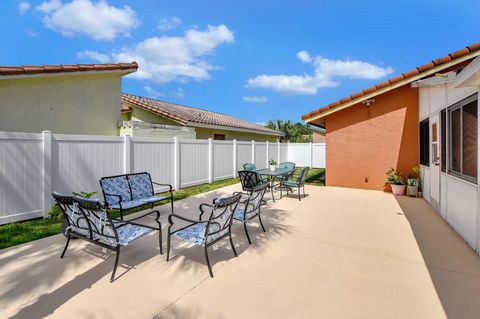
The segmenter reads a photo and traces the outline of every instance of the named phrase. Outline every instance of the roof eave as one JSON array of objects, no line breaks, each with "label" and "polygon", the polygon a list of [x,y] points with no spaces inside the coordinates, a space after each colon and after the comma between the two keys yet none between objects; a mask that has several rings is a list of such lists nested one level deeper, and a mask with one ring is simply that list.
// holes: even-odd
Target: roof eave
[{"label": "roof eave", "polygon": [[398,82],[364,95],[358,98],[352,100],[344,104],[337,106],[306,119],[303,120],[308,124],[312,124],[311,122],[325,117],[331,114],[347,108],[354,105],[397,88],[421,79],[427,76],[432,75],[442,70],[446,69],[455,65],[476,57],[480,55],[480,51],[476,51],[456,59],[437,66],[431,69],[418,74]]},{"label": "roof eave", "polygon": [[283,137],[284,133],[278,131],[272,132],[260,130],[251,129],[239,128],[227,126],[218,125],[201,123],[197,122],[190,121],[186,123],[189,126],[203,128],[218,129],[223,130],[234,131],[238,131],[242,132],[259,134],[275,136]]},{"label": "roof eave", "polygon": [[0,75],[0,80],[14,79],[37,78],[55,77],[72,76],[88,75],[111,74],[118,73],[122,76],[133,73],[137,71],[137,69],[122,69],[120,70],[106,70],[98,71],[94,70],[90,71],[83,71],[63,72],[41,73],[26,74],[6,75]]}]

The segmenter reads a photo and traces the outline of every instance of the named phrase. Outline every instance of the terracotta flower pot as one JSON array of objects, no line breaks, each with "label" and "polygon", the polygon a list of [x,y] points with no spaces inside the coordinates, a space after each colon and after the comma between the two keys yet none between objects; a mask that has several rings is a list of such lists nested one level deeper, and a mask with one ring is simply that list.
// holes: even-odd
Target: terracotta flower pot
[{"label": "terracotta flower pot", "polygon": [[391,187],[392,189],[392,193],[395,195],[404,195],[406,187],[406,185],[393,185],[392,183]]}]

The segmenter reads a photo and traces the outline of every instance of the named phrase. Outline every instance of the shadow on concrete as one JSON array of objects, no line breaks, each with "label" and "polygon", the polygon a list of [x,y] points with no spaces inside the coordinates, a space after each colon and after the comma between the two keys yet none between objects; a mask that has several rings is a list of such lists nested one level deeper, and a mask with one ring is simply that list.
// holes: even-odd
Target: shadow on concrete
[{"label": "shadow on concrete", "polygon": [[440,215],[431,208],[425,200],[403,196],[397,196],[396,199],[409,223],[430,275],[440,301],[448,318],[480,318],[480,257],[468,245],[448,224]]}]

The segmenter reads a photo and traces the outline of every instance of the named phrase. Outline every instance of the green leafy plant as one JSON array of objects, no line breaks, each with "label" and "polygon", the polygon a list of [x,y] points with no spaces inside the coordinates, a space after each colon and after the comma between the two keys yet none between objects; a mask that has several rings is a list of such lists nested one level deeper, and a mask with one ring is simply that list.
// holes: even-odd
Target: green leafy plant
[{"label": "green leafy plant", "polygon": [[393,168],[392,168],[385,174],[387,174],[387,178],[386,183],[392,185],[405,185],[405,179]]},{"label": "green leafy plant", "polygon": [[[48,213],[51,217],[52,219],[57,220],[61,220],[61,219],[63,216],[63,212],[58,204],[55,204],[50,210]],[[72,192],[73,195],[79,197],[85,198],[89,198],[93,197],[96,193],[97,192]]]},{"label": "green leafy plant", "polygon": [[269,161],[269,165],[277,165],[277,163],[274,159],[270,159]]}]

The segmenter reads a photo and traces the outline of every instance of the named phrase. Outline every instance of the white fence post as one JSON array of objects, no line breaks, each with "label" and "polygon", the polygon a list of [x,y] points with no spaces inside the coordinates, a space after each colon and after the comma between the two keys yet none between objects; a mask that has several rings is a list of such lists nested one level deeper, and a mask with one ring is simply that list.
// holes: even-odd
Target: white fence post
[{"label": "white fence post", "polygon": [[52,131],[42,131],[43,145],[43,170],[42,174],[43,184],[43,217],[46,218],[48,217],[48,213],[52,206],[51,194],[52,194]]},{"label": "white fence post", "polygon": [[174,140],[174,184],[175,190],[179,190],[180,188],[180,165],[181,167],[180,159],[180,143],[179,139],[175,135]]},{"label": "white fence post", "polygon": [[281,146],[280,141],[277,141],[277,163],[280,163],[281,159]]},{"label": "white fence post", "polygon": [[313,144],[314,143],[310,142],[310,168],[314,167],[313,166]]},{"label": "white fence post", "polygon": [[209,183],[212,183],[213,181],[213,171],[214,167],[212,166],[214,165],[213,160],[214,159],[213,154],[213,145],[212,138],[208,138],[208,177]]},{"label": "white fence post", "polygon": [[254,140],[250,141],[252,142],[252,163],[255,164],[255,142]]},{"label": "white fence post", "polygon": [[233,141],[233,177],[236,178],[237,176],[237,141],[235,138]]},{"label": "white fence post", "polygon": [[124,174],[128,174],[132,172],[132,163],[133,165],[132,156],[133,154],[132,149],[131,136],[125,134],[124,139]]},{"label": "white fence post", "polygon": [[269,141],[266,141],[266,167],[268,167],[269,163]]}]

